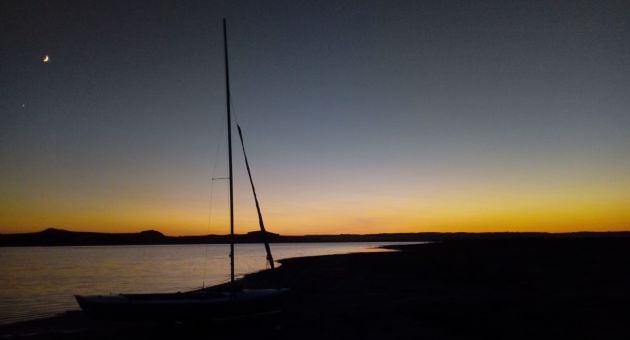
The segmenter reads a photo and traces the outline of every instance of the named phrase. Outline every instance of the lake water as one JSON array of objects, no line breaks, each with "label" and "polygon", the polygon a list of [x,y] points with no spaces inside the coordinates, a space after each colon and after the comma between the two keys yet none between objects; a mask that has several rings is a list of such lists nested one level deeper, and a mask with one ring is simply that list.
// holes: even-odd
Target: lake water
[{"label": "lake water", "polygon": [[[0,324],[51,316],[64,311],[78,309],[73,294],[103,294],[184,291],[229,281],[229,245],[152,245],[147,246],[95,246],[73,247],[0,247]],[[364,243],[321,243],[271,244],[275,260],[294,257],[361,252],[382,251],[378,246],[397,243],[368,242]],[[260,244],[236,245],[236,272],[239,276],[266,268],[264,247]]]}]

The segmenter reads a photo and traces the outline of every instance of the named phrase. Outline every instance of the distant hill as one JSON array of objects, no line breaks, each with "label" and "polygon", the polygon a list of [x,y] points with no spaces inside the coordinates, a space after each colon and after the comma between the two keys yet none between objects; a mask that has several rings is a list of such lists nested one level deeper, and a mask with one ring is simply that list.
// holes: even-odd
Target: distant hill
[{"label": "distant hill", "polygon": [[[222,244],[230,242],[230,235],[180,236],[167,236],[156,230],[148,230],[137,233],[109,233],[87,232],[79,232],[53,228],[49,228],[39,232],[10,234],[0,234],[0,246],[71,246],[94,245],[138,245],[161,244],[192,244],[211,243]],[[244,235],[234,235],[235,242],[240,243],[246,243],[263,242],[265,234],[270,242],[278,241],[279,235],[277,234],[268,232],[264,234],[258,231],[249,233]]]},{"label": "distant hill", "polygon": [[[226,244],[230,242],[230,235],[178,236],[167,236],[156,230],[147,230],[137,233],[103,233],[72,231],[53,228],[49,228],[39,232],[15,234],[0,234],[0,246],[78,246],[101,245],[138,245],[161,244]],[[234,243],[261,243],[265,238],[272,243],[328,242],[408,242],[465,240],[486,239],[500,239],[566,237],[630,237],[630,232],[588,232],[557,234],[543,233],[515,233],[511,232],[491,233],[414,233],[374,234],[359,235],[353,234],[326,235],[284,236],[279,234],[268,232],[253,231],[246,234],[234,235]]]},{"label": "distant hill", "polygon": [[107,233],[85,232],[77,232],[53,228],[49,228],[40,232],[13,234],[0,234],[0,246],[44,246],[52,245],[56,246],[67,245],[101,245],[124,244],[160,244],[165,242],[169,238],[158,231],[152,230],[143,231],[139,233]]},{"label": "distant hill", "polygon": [[[0,234],[0,246],[76,246],[99,245],[140,245],[163,244],[226,244],[230,242],[230,235],[178,236],[167,236],[156,230],[148,230],[137,233],[113,233],[79,232],[53,228],[49,228],[39,232],[11,234]],[[586,232],[557,234],[545,233],[526,233],[510,232],[488,233],[438,233],[434,232],[408,233],[388,233],[359,235],[355,234],[324,235],[285,236],[270,232],[253,231],[246,234],[234,235],[234,243],[261,243],[265,238],[272,243],[328,242],[408,242],[489,239],[541,238],[558,237],[630,237],[630,232]]]}]

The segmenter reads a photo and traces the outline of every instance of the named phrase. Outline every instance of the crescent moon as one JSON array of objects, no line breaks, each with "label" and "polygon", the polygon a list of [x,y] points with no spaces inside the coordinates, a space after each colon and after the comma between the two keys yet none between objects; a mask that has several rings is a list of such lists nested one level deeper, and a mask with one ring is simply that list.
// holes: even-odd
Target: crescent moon
[{"label": "crescent moon", "polygon": [[48,63],[50,59],[48,55],[45,55],[42,61],[45,63]]}]

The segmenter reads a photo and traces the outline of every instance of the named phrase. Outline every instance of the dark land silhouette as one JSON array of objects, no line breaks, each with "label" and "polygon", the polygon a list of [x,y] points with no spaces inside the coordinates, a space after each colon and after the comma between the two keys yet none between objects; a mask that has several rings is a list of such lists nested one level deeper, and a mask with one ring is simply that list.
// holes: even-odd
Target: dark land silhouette
[{"label": "dark land silhouette", "polygon": [[[471,233],[463,232],[443,233],[435,232],[399,233],[357,234],[315,235],[290,236],[269,232],[253,231],[246,234],[235,234],[234,239],[235,243],[262,243],[265,238],[272,243],[329,242],[411,242],[465,240],[514,239],[524,239],[548,237],[593,238],[630,237],[630,232],[583,232],[567,233],[513,232]],[[230,244],[230,235],[175,236],[167,236],[156,230],[148,230],[137,233],[108,233],[71,231],[54,228],[49,228],[39,232],[8,234],[0,234],[0,246],[71,246],[104,245],[140,245],[163,244]]]},{"label": "dark land silhouette", "polygon": [[195,323],[132,323],[89,320],[79,312],[69,312],[53,318],[24,322],[0,328],[0,333],[14,338],[127,339],[158,337],[185,339],[209,338],[220,339],[540,339],[630,339],[630,236],[623,234],[570,235],[543,235],[523,237],[449,240],[427,244],[395,246],[398,252],[346,254],[282,260],[279,268],[251,274],[242,279],[241,284],[247,288],[290,287],[284,313],[267,318],[246,320],[206,320]]}]

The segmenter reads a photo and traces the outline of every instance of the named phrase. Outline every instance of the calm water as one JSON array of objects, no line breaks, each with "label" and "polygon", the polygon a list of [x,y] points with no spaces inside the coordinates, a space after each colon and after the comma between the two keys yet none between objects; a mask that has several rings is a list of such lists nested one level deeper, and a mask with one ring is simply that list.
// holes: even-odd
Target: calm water
[{"label": "calm water", "polygon": [[[0,248],[0,324],[49,316],[78,307],[73,297],[74,294],[97,294],[183,291],[229,281],[229,245],[153,245],[149,246],[97,246],[75,247],[16,247]],[[308,243],[304,244],[273,244],[272,249],[275,259],[319,255],[374,251],[383,251],[378,246],[390,243]],[[266,268],[264,248],[261,244],[236,245],[236,271],[239,276]]]}]

